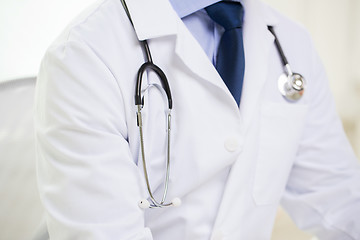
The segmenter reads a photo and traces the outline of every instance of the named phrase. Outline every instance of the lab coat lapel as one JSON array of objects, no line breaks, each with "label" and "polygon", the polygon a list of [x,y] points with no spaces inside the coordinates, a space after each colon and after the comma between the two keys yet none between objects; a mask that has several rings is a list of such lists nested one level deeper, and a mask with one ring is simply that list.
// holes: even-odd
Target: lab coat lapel
[{"label": "lab coat lapel", "polygon": [[170,4],[168,0],[132,0],[126,2],[130,13],[135,31],[139,40],[143,40],[161,37],[169,35],[177,34],[177,24],[178,18],[175,12]]},{"label": "lab coat lapel", "polygon": [[210,60],[196,40],[191,34],[186,27],[181,21],[179,25],[175,52],[186,66],[189,69],[203,80],[207,81],[216,86],[232,100],[234,108],[237,108],[237,105],[231,94]]},{"label": "lab coat lapel", "polygon": [[[266,6],[257,0],[243,0],[242,3],[245,9],[244,27],[243,31],[245,55],[245,71],[242,98],[240,104],[240,111],[243,133],[245,133],[251,123],[260,98],[263,90],[263,86],[267,78],[268,69],[269,51],[274,42],[274,36],[267,30],[267,25],[275,25],[277,20],[267,11]],[[237,108],[237,104],[218,73],[204,52],[201,47],[188,31],[179,18],[176,52],[190,70],[195,73],[203,79],[208,81],[215,85],[225,92],[228,97],[232,99],[234,108]]]},{"label": "lab coat lapel", "polygon": [[186,27],[173,9],[169,2],[165,0],[143,1],[145,0],[135,0],[131,1],[128,1],[129,10],[132,17],[136,33],[139,40],[159,38],[169,35],[176,35],[175,51],[176,55],[180,58],[185,67],[202,79],[218,87],[233,103],[234,109],[237,109],[237,104],[218,73],[199,44]]},{"label": "lab coat lapel", "polygon": [[267,78],[268,72],[269,51],[274,42],[274,38],[267,28],[267,25],[273,25],[275,20],[270,17],[266,17],[266,12],[262,10],[265,8],[259,1],[253,0],[243,1],[245,11],[243,31],[245,55],[245,70],[243,90],[240,106],[240,113],[244,129],[248,129],[249,125],[250,125],[261,96],[261,91],[263,91],[263,86]]},{"label": "lab coat lapel", "polygon": [[[271,33],[267,30],[267,25],[276,25],[277,21],[260,1],[254,0],[246,0],[242,2],[245,8],[244,31],[245,65],[246,63],[242,97],[240,105],[240,114],[242,121],[243,134],[246,134],[250,127],[251,123],[255,121],[255,111],[259,109],[262,91],[266,90],[264,87],[265,81],[269,80],[267,76],[269,63],[273,59],[269,57],[270,50],[274,43],[274,38]],[[245,179],[241,179],[238,169],[251,169],[251,167],[244,164],[245,161],[238,161],[232,167],[229,177],[235,177],[236,179],[229,180],[227,185],[224,191],[222,200],[214,226],[214,230],[212,235],[212,239],[222,239],[222,231],[229,233],[239,231],[239,225],[237,220],[242,216],[234,216],[233,213],[244,212],[241,196],[238,192],[242,185],[252,184]],[[251,149],[244,149],[243,154],[253,150]],[[241,198],[236,200],[236,196]],[[246,192],[243,194],[252,194]],[[234,204],[234,202],[239,203],[241,204]],[[261,130],[266,132],[266,129]]]},{"label": "lab coat lapel", "polygon": [[[176,54],[182,61],[190,71],[194,73],[202,79],[216,86],[231,99],[235,110],[238,107],[230,92],[197,41],[193,37],[167,0],[155,0],[151,1],[141,0],[133,0],[127,2],[133,21],[136,33],[139,40],[152,39],[170,35],[176,35],[176,43],[175,50]],[[274,36],[267,30],[267,25],[275,25],[277,20],[272,15],[264,4],[257,0],[245,0],[241,1],[245,10],[243,33],[244,38],[245,60],[245,71],[242,98],[240,104],[240,112],[243,130],[248,129],[253,117],[263,90],[263,86],[267,78],[270,47],[274,44]]]},{"label": "lab coat lapel", "polygon": [[[134,26],[139,40],[152,39],[174,34],[176,38],[175,53],[182,61],[187,68],[202,79],[216,86],[230,99],[235,111],[237,111],[237,105],[231,94],[214,67],[201,47],[188,30],[167,0],[156,0],[152,1],[138,0],[128,1],[129,10],[133,19]],[[267,25],[274,25],[274,19],[264,11],[264,6],[259,0],[244,0],[242,3],[245,9],[243,36],[244,34],[245,63],[245,70],[243,90],[240,106],[240,112],[243,130],[247,130],[250,124],[265,82],[267,77],[268,67],[268,60],[269,50],[275,39],[267,29]]]}]

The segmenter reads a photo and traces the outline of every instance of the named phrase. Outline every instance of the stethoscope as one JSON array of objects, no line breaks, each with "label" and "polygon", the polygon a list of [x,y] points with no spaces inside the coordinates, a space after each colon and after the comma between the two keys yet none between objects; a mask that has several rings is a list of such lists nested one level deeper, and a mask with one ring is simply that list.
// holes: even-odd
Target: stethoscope
[{"label": "stethoscope", "polygon": [[[140,137],[140,145],[143,169],[146,185],[149,196],[149,200],[145,199],[140,200],[138,204],[140,208],[144,209],[151,208],[162,208],[172,206],[177,206],[181,205],[181,200],[177,197],[170,202],[166,202],[167,193],[168,191],[170,167],[170,144],[171,122],[171,112],[173,103],[169,83],[165,74],[158,66],[154,64],[152,58],[148,44],[146,40],[139,40],[144,53],[145,62],[140,67],[138,71],[135,89],[135,104],[137,108],[136,114]],[[168,107],[167,112],[167,145],[166,168],[163,193],[160,201],[156,200],[152,192],[145,160],[145,156],[143,130],[143,123],[141,111],[144,106],[144,99],[142,95],[142,79],[145,72],[149,72],[152,71],[157,75],[166,94]],[[292,71],[272,26],[268,26],[268,30],[272,33],[275,39],[275,44],[284,67],[284,73],[279,77],[278,84],[279,91],[286,100],[293,102],[298,100],[303,96],[306,83],[304,77],[300,74],[292,72]],[[120,0],[131,24],[134,27],[129,11],[124,0]]]},{"label": "stethoscope", "polygon": [[278,80],[278,88],[283,97],[287,100],[292,102],[298,100],[303,96],[306,84],[304,77],[300,74],[298,73],[294,73],[291,69],[291,68],[283,51],[279,41],[272,26],[268,26],[268,29],[272,34],[274,36],[275,42],[276,47],[281,59],[282,63],[284,67],[284,73],[280,75],[280,76]]},{"label": "stethoscope", "polygon": [[[152,58],[148,44],[146,40],[141,40],[143,41],[139,41],[142,47],[145,57],[145,62],[141,66],[138,71],[137,75],[137,79],[135,89],[135,104],[137,108],[137,125],[139,129],[140,137],[140,145],[144,175],[149,196],[150,200],[144,199],[140,200],[138,204],[140,208],[144,209],[149,208],[160,208],[172,206],[178,206],[182,204],[180,198],[175,198],[170,202],[166,202],[166,198],[168,189],[170,168],[170,144],[171,122],[172,98],[169,84],[166,76],[162,70],[158,66],[154,64]],[[144,100],[142,94],[142,79],[145,72],[149,72],[152,71],[157,75],[166,94],[168,107],[167,112],[167,147],[166,166],[166,170],[164,182],[164,188],[161,200],[160,201],[156,200],[152,192],[147,170],[145,156],[143,130],[142,110],[144,106]],[[126,5],[125,0],[120,0],[130,21],[133,27],[133,23],[128,9]]]}]

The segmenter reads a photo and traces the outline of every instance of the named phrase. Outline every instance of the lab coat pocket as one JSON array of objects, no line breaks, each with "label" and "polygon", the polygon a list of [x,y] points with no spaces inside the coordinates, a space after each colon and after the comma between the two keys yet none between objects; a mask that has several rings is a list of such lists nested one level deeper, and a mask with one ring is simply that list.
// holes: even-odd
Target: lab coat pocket
[{"label": "lab coat pocket", "polygon": [[284,190],[297,150],[299,140],[303,131],[304,122],[307,111],[307,106],[293,103],[266,103],[261,107],[260,121],[259,148],[257,158],[253,190],[253,197],[257,205],[274,204],[278,203]]}]

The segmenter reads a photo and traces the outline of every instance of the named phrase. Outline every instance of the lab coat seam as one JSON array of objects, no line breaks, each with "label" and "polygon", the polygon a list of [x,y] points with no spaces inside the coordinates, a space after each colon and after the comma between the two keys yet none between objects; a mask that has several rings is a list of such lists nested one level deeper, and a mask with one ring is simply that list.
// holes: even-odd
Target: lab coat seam
[{"label": "lab coat seam", "polygon": [[[113,72],[105,63],[103,59],[99,56],[94,49],[89,46],[83,39],[75,38],[77,39],[70,39],[63,43],[63,53],[64,53],[69,44],[73,43],[76,44],[81,44],[81,47],[88,49],[99,61],[112,77],[113,82],[114,81],[118,88],[119,92],[119,96],[121,99],[120,104],[124,105],[123,106],[123,109],[126,109],[124,96],[121,90],[121,88]],[[124,121],[125,121],[126,129],[128,129],[128,124],[126,120],[127,119],[127,115],[126,111],[123,111]],[[128,132],[125,133],[127,134],[122,134],[124,133],[120,131],[119,132],[128,143]]]},{"label": "lab coat seam", "polygon": [[71,22],[68,26],[68,29],[67,34],[66,41],[69,41],[73,31],[74,31],[75,28],[77,28],[82,25],[86,23],[90,17],[92,17],[95,13],[99,11],[99,10],[105,3],[109,1],[110,0],[101,0],[102,2],[94,9],[89,13],[88,13],[86,17],[79,22],[77,22],[72,25],[72,23]]},{"label": "lab coat seam", "polygon": [[[117,86],[118,87],[119,95],[122,100],[123,109],[126,109],[124,95],[122,92],[122,89],[119,83],[119,81],[117,81],[116,77],[113,71],[107,66],[102,58],[98,55],[96,51],[92,48],[85,42],[84,41],[84,45],[88,47],[92,52],[100,61],[103,65],[109,72],[111,75],[113,79],[113,80]],[[123,111],[124,119],[126,127],[127,130],[128,128],[128,124],[126,120],[127,118],[128,120],[127,112],[125,111]],[[128,142],[128,133],[127,131],[126,136],[123,136],[126,141]]]}]

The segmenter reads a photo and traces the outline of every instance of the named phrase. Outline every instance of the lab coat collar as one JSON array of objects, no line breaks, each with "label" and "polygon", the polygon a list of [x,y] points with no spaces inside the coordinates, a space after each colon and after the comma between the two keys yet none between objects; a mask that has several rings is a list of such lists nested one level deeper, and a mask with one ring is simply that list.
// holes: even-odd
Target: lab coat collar
[{"label": "lab coat collar", "polygon": [[[238,107],[230,92],[200,46],[192,36],[174,10],[168,0],[155,0],[151,1],[141,0],[132,0],[127,2],[130,13],[132,17],[136,33],[139,40],[150,39],[171,35],[176,35],[176,41],[175,52],[186,66],[194,73],[204,80],[209,82],[218,87],[228,96],[229,103],[233,105],[234,109]],[[240,113],[243,129],[246,130],[250,123],[261,95],[262,87],[267,77],[270,47],[274,45],[274,36],[267,30],[267,25],[275,26],[278,22],[277,18],[269,7],[258,0],[243,0],[242,3],[245,9],[244,24],[243,28],[245,55],[245,70],[243,91],[240,106]]]},{"label": "lab coat collar", "polygon": [[[149,39],[176,34],[179,18],[177,14],[168,0],[154,0],[150,1],[142,0],[132,0],[126,2],[134,24],[135,31],[139,40]],[[268,10],[268,6],[258,0],[240,0],[245,9],[245,15],[251,15],[255,12],[261,18],[265,20],[266,24],[271,25],[276,25],[277,21],[276,17]]]},{"label": "lab coat collar", "polygon": [[134,0],[126,2],[129,9],[137,36],[139,40],[150,40],[149,43],[151,49],[151,39],[172,35],[176,35],[175,52],[187,68],[202,79],[211,83],[218,87],[227,94],[234,107],[237,108],[236,102],[231,95],[223,81],[203,50],[196,40],[188,30],[173,8],[168,0],[155,0],[151,1],[141,0]]},{"label": "lab coat collar", "polygon": [[270,26],[274,26],[278,24],[279,20],[275,13],[274,9],[265,3],[261,2],[258,0],[245,0],[245,2],[253,1],[255,6],[253,7],[257,6],[258,10],[258,15],[261,15],[258,17],[262,17],[265,24]]},{"label": "lab coat collar", "polygon": [[178,17],[168,0],[131,0],[126,2],[128,8],[134,25],[135,31],[139,40],[142,40],[155,38],[169,35],[173,35],[177,33],[177,27]]},{"label": "lab coat collar", "polygon": [[[244,25],[245,69],[243,92],[240,107],[240,115],[244,134],[250,124],[259,99],[262,88],[267,76],[268,56],[270,48],[274,43],[274,36],[267,30],[267,25],[277,25],[277,19],[273,13],[269,11],[268,6],[263,4],[257,0],[241,0],[245,10]],[[178,32],[175,52],[183,61],[189,69],[203,79],[217,86],[225,92],[234,108],[236,110],[238,107],[230,92],[212,64],[201,50],[201,47],[195,48],[199,44],[194,39],[188,38],[187,29],[180,20],[178,26]]]},{"label": "lab coat collar", "polygon": [[[198,11],[206,7],[216,3],[220,1],[218,0],[195,0],[197,1],[191,0],[169,0],[175,10],[180,18],[182,18]],[[239,0],[228,0],[226,1],[241,2],[240,0]]]}]

